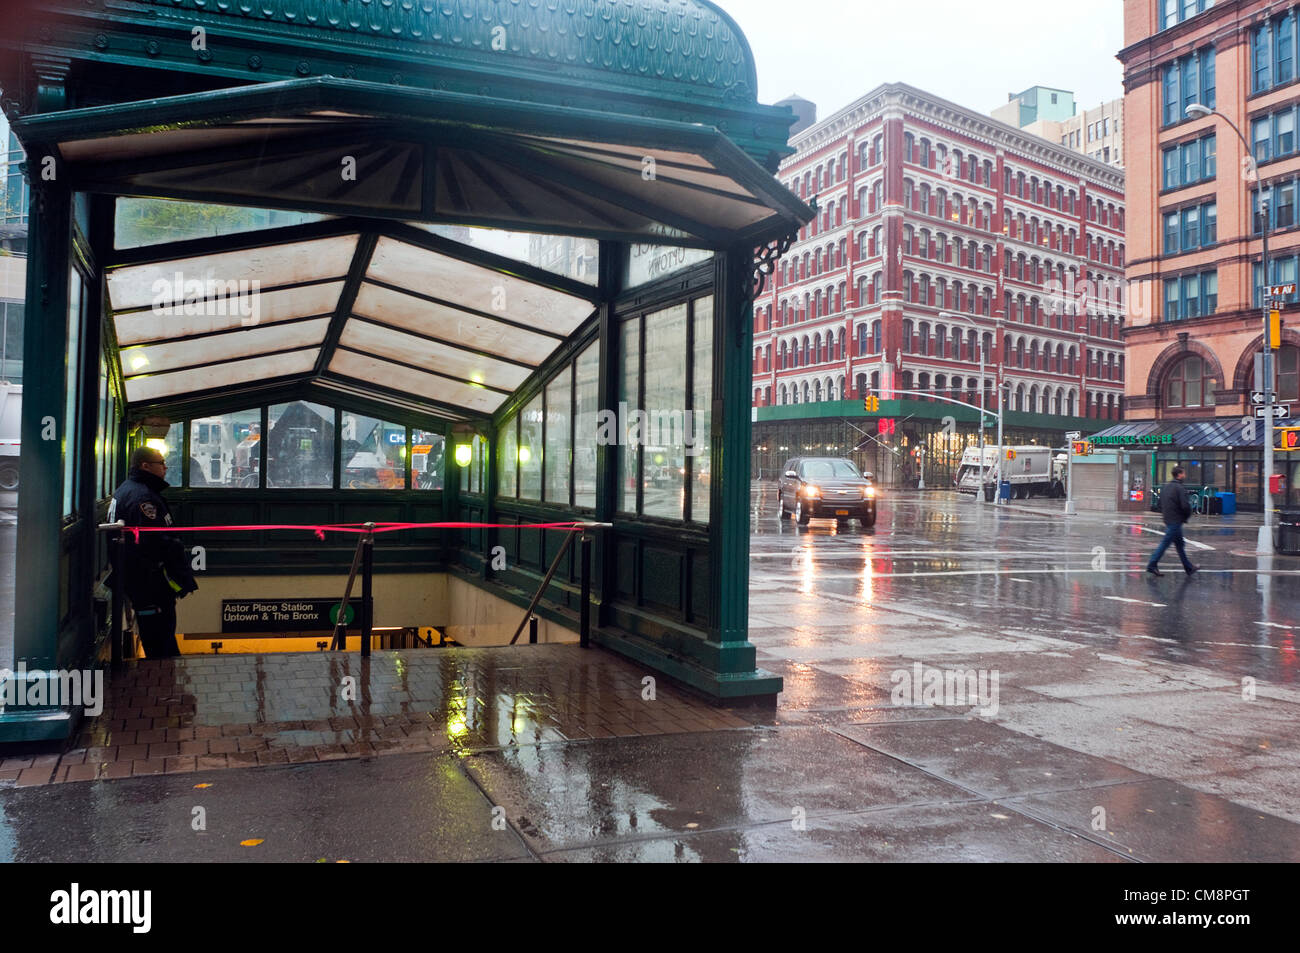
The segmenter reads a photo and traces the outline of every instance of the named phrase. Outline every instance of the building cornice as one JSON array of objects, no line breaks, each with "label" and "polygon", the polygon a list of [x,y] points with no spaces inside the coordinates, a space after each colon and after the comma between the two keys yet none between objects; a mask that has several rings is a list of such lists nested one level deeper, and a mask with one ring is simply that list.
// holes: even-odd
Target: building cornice
[{"label": "building cornice", "polygon": [[797,161],[797,155],[843,139],[860,128],[893,115],[913,115],[982,144],[991,150],[1003,149],[1019,157],[1035,159],[1086,178],[1123,194],[1125,182],[1124,172],[1110,165],[941,98],[906,84],[895,83],[881,85],[853,103],[791,138],[789,145],[797,151],[787,162]]}]

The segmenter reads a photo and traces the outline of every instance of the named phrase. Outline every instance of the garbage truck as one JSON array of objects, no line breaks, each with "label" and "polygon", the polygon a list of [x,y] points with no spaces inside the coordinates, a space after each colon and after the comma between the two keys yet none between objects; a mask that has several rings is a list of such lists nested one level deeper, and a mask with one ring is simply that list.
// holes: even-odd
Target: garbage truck
[{"label": "garbage truck", "polygon": [[958,492],[970,495],[983,491],[987,500],[993,500],[1001,481],[1009,482],[1011,499],[1025,499],[1031,496],[1061,497],[1065,495],[1064,474],[1065,454],[1055,454],[1051,448],[1037,445],[1003,446],[1000,461],[997,446],[984,446],[982,456],[979,448],[968,448],[964,451],[955,481]]},{"label": "garbage truck", "polygon": [[19,483],[19,468],[22,385],[0,381],[0,490],[11,491],[18,489]]}]

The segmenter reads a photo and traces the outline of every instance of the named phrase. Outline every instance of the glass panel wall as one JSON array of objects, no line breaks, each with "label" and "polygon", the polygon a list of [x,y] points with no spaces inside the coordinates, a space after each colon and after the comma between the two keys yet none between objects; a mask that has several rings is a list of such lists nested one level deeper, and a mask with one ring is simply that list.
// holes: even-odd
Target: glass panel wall
[{"label": "glass panel wall", "polygon": [[471,451],[471,462],[468,468],[469,476],[468,493],[481,494],[485,493],[486,474],[489,444],[487,438],[475,433],[470,443]]},{"label": "glass panel wall", "polygon": [[693,522],[707,523],[710,515],[709,504],[711,473],[711,439],[713,328],[713,297],[708,295],[693,302],[693,387],[692,418],[687,429],[687,439],[691,441],[687,452],[691,454],[691,518]]},{"label": "glass panel wall", "polygon": [[617,509],[621,512],[635,512],[637,507],[636,490],[639,465],[640,428],[630,418],[629,408],[639,407],[640,355],[640,318],[635,318],[622,323],[619,332],[619,352],[621,369],[618,392],[619,406],[614,411],[618,416],[616,437],[618,442],[618,480]]},{"label": "glass panel wall", "polygon": [[599,392],[599,342],[592,344],[580,353],[576,361],[576,380],[574,417],[576,421],[573,458],[573,502],[575,506],[595,508],[597,478],[596,459]]},{"label": "glass panel wall", "polygon": [[686,362],[684,358],[688,310],[685,303],[645,316],[645,330],[643,431],[640,435],[644,446],[642,480],[643,514],[679,520],[683,518],[684,500],[682,491],[685,457]]},{"label": "glass panel wall", "polygon": [[278,488],[331,488],[334,484],[335,416],[333,407],[304,401],[270,406],[268,413],[267,486]]},{"label": "glass panel wall", "polygon": [[540,500],[543,456],[543,396],[539,393],[524,409],[520,417],[520,426],[518,450],[519,472],[519,498],[526,500]]},{"label": "glass panel wall", "polygon": [[404,426],[352,412],[343,412],[341,419],[340,487],[350,489],[405,489],[406,430]]},{"label": "glass panel wall", "polygon": [[505,497],[515,497],[517,490],[518,455],[517,427],[518,423],[517,416],[512,415],[499,429],[497,444],[499,449],[498,458],[499,473],[498,482],[498,495]]},{"label": "glass panel wall", "polygon": [[197,418],[190,421],[190,442],[188,468],[188,484],[192,487],[259,487],[259,447],[261,424],[261,409],[252,409],[224,415]]},{"label": "glass panel wall", "polygon": [[572,422],[572,388],[573,374],[571,368],[566,367],[564,371],[555,377],[546,387],[545,438],[545,499],[549,502],[570,504],[572,456],[571,426]]},{"label": "glass panel wall", "polygon": [[441,434],[414,428],[412,432],[411,461],[411,488],[425,490],[442,490],[445,458],[445,437]]},{"label": "glass panel wall", "polygon": [[67,347],[65,369],[66,398],[63,419],[62,444],[64,465],[63,480],[63,513],[67,515],[75,512],[77,481],[77,430],[80,389],[82,308],[83,287],[81,277],[75,268],[69,268],[67,326]]}]

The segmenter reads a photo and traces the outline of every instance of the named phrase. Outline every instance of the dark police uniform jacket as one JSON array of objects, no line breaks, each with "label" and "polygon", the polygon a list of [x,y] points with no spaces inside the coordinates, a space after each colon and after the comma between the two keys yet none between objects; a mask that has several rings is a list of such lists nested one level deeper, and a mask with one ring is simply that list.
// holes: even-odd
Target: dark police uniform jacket
[{"label": "dark police uniform jacket", "polygon": [[1180,480],[1171,480],[1162,489],[1160,495],[1160,504],[1163,520],[1166,525],[1181,524],[1186,522],[1192,514],[1192,509],[1187,489]]},{"label": "dark police uniform jacket", "polygon": [[[152,532],[140,534],[138,544],[131,533],[124,534],[124,590],[135,607],[162,606],[198,589],[191,570],[189,552],[179,538],[170,534]],[[124,482],[116,490],[108,511],[107,522],[122,520],[127,527],[172,526],[172,517],[160,493],[170,485],[155,475],[133,468]]]}]

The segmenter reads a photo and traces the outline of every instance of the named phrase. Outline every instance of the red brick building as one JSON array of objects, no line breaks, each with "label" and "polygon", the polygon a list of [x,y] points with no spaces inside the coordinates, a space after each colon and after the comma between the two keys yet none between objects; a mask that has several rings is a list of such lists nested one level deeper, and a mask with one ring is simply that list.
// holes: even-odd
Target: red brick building
[{"label": "red brick building", "polygon": [[[821,209],[818,218],[800,234],[755,307],[754,381],[756,474],[778,466],[791,449],[867,453],[861,464],[906,483],[909,451],[924,446],[928,475],[954,469],[962,447],[977,440],[977,415],[938,398],[978,403],[979,343],[986,347],[985,407],[997,409],[1000,386],[1008,385],[1007,442],[1060,442],[1068,429],[1098,430],[1119,418],[1124,376],[1120,291],[1124,260],[1123,171],[906,85],[889,83],[791,138],[796,151],[777,173],[785,184]],[[877,441],[861,441],[856,431],[873,431],[874,419],[840,421],[863,414],[861,397],[870,389],[889,404],[881,413],[898,422]],[[942,426],[945,415],[955,417],[957,429]]]},{"label": "red brick building", "polygon": [[[1256,187],[1262,183],[1270,193],[1270,283],[1296,282],[1300,243],[1295,206],[1300,170],[1295,130],[1300,92],[1300,71],[1296,67],[1297,11],[1292,3],[1126,0],[1123,50],[1128,184],[1129,320],[1124,336],[1129,368],[1125,402],[1126,416],[1150,435],[1170,434],[1174,442],[1158,455],[1156,479],[1163,480],[1176,460],[1189,466],[1188,483],[1213,485],[1236,492],[1238,505],[1261,506],[1262,426],[1253,435],[1241,418],[1253,415],[1249,392],[1257,388],[1252,361],[1262,346],[1263,326],[1259,297],[1263,245]],[[1285,330],[1275,387],[1281,402],[1300,402],[1300,333]],[[1222,116],[1188,117],[1186,109],[1195,102],[1217,110]],[[1234,123],[1250,144],[1249,151],[1225,119]],[[1287,459],[1279,455],[1278,471],[1288,473]]]}]

